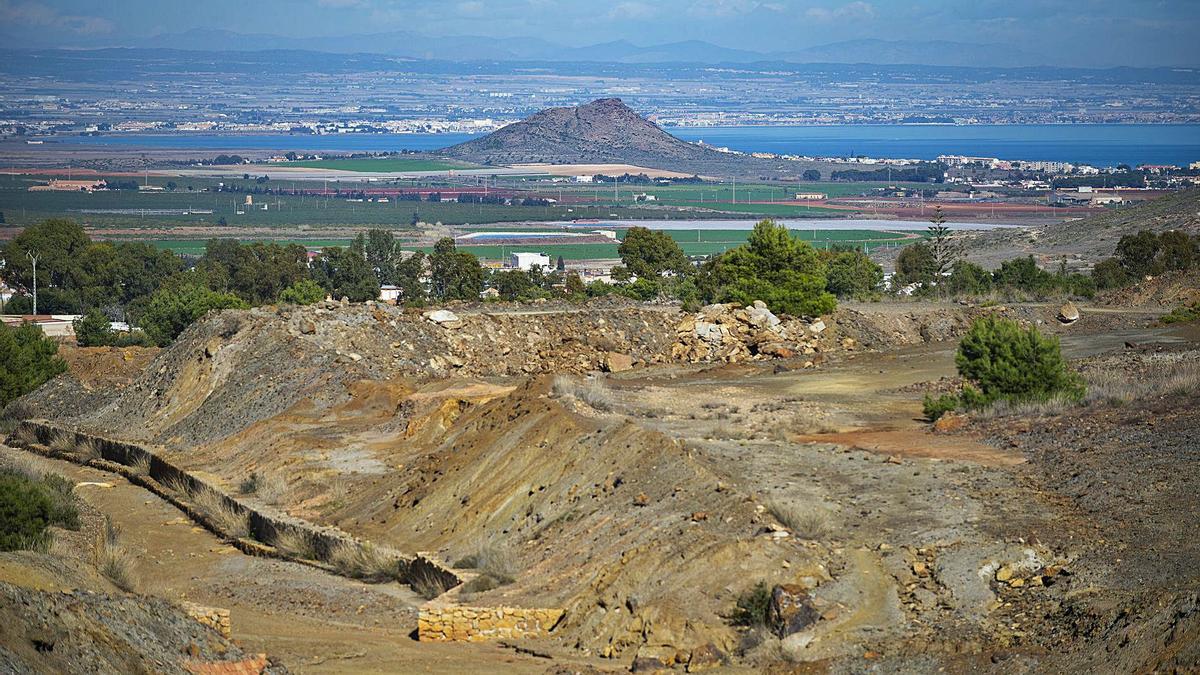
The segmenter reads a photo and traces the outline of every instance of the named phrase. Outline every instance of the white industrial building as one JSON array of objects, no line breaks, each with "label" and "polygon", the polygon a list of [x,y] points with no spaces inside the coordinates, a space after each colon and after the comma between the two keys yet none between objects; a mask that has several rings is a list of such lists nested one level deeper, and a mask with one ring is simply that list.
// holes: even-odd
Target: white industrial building
[{"label": "white industrial building", "polygon": [[510,267],[526,271],[530,270],[535,264],[545,270],[551,269],[551,262],[549,256],[543,253],[527,252],[515,252],[510,255]]}]

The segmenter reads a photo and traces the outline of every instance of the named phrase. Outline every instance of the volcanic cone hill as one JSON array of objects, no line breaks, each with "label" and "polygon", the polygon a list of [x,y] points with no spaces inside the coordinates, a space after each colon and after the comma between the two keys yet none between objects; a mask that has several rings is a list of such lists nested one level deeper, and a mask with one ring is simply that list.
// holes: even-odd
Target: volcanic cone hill
[{"label": "volcanic cone hill", "polygon": [[549,108],[486,136],[443,149],[441,155],[483,164],[549,163],[560,164],[624,163],[655,168],[683,170],[729,160],[728,156],[706,147],[685,142],[671,135],[627,106],[619,98],[605,98],[575,107]]}]

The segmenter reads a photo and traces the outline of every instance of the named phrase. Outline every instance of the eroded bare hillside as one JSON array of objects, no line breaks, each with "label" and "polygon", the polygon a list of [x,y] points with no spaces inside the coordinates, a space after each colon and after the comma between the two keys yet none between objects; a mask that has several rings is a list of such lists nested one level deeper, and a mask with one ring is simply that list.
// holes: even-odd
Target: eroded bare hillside
[{"label": "eroded bare hillside", "polygon": [[[914,305],[850,308],[824,320],[773,323],[754,311],[711,308],[691,317],[669,307],[593,306],[580,311],[462,309],[447,317],[366,305],[220,312],[195,325],[129,384],[100,390],[65,376],[22,401],[31,416],[149,445],[175,465],[262,510],[341,529],[365,540],[403,552],[426,552],[462,573],[466,583],[435,601],[482,607],[551,607],[565,611],[551,636],[526,649],[636,669],[808,662],[850,671],[875,664],[904,671],[992,669],[1035,672],[1050,665],[1074,667],[1115,648],[1130,667],[1163,662],[1161,649],[1184,650],[1196,623],[1185,588],[1194,575],[1177,565],[1153,594],[1115,587],[1113,559],[1134,556],[1097,543],[1059,466],[1083,466],[1073,454],[1041,452],[1006,423],[934,434],[920,418],[920,394],[953,376],[952,339],[980,313],[1002,313],[1031,322],[1052,320],[1054,307],[976,308]],[[1127,342],[1186,349],[1189,337],[1145,332],[1150,315],[1084,309],[1084,319],[1060,330],[1069,353],[1087,357]],[[764,625],[739,626],[737,606],[760,582],[791,610]],[[1138,611],[1127,639],[1098,627],[1113,620],[1113,601]],[[414,621],[411,607],[395,620]],[[260,488],[244,490],[250,475]]]}]

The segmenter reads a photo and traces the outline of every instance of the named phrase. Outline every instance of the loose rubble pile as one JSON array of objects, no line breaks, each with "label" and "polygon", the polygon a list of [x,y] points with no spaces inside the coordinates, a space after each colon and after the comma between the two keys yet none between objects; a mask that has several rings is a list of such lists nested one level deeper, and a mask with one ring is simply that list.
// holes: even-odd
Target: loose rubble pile
[{"label": "loose rubble pile", "polygon": [[[677,340],[671,351],[671,358],[695,363],[715,361],[734,362],[775,358],[791,358],[803,355],[815,355],[822,350],[819,338],[827,327],[821,319],[789,318],[782,319],[771,312],[763,302],[755,301],[752,306],[742,307],[737,304],[715,304],[704,307],[694,315],[686,316],[676,327]],[[815,360],[805,363],[811,366]]]}]

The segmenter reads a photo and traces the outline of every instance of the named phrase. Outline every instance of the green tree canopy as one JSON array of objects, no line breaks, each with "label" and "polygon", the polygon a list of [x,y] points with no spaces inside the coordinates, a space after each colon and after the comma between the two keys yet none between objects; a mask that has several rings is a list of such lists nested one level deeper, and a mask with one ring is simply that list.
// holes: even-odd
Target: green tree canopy
[{"label": "green tree canopy", "polygon": [[244,309],[248,307],[246,302],[232,293],[217,292],[193,280],[189,283],[172,284],[156,292],[151,298],[140,318],[140,326],[157,346],[166,346],[189,326],[211,310],[228,309]]},{"label": "green tree canopy", "polygon": [[361,241],[350,247],[326,247],[320,256],[314,260],[311,277],[336,299],[345,297],[354,302],[362,302],[379,298],[380,284],[378,279],[365,258],[365,252],[361,246]]},{"label": "green tree canopy", "polygon": [[0,273],[6,283],[17,289],[31,293],[33,286],[33,262],[26,253],[32,252],[37,256],[39,296],[41,289],[46,287],[77,288],[78,282],[79,258],[91,244],[82,227],[73,221],[64,219],[51,219],[42,221],[26,228],[4,246],[3,257],[5,264]]},{"label": "green tree canopy", "polygon": [[307,250],[298,244],[281,244],[270,242],[258,242],[242,244],[232,239],[213,239],[207,243],[205,256],[197,263],[197,269],[207,277],[207,285],[213,290],[233,293],[252,305],[274,302],[281,292],[307,276],[308,272]]},{"label": "green tree canopy", "polygon": [[863,298],[874,292],[883,281],[883,269],[863,253],[857,251],[837,253],[828,263],[827,282],[827,290],[840,298]]},{"label": "green tree canopy", "polygon": [[1126,273],[1135,278],[1160,274],[1163,269],[1161,262],[1157,259],[1161,244],[1158,237],[1154,232],[1144,230],[1132,235],[1126,235],[1121,237],[1116,248],[1116,256]]},{"label": "green tree canopy", "polygon": [[898,284],[907,284],[928,282],[933,280],[937,271],[937,262],[929,245],[923,242],[919,242],[905,247],[898,254],[895,265],[895,271]]},{"label": "green tree canopy", "polygon": [[1096,264],[1092,272],[1092,277],[1098,290],[1104,290],[1121,287],[1131,282],[1132,278],[1128,275],[1123,267],[1116,258],[1108,258]]},{"label": "green tree canopy", "polygon": [[113,338],[111,324],[109,317],[95,307],[87,311],[83,316],[73,322],[75,335],[77,344],[82,347],[104,346],[110,344]]},{"label": "green tree canopy", "polygon": [[992,289],[992,274],[980,266],[963,260],[955,261],[950,274],[943,282],[949,294],[981,295],[986,293]]},{"label": "green tree canopy", "polygon": [[434,251],[430,256],[430,272],[433,296],[438,300],[478,300],[483,287],[483,271],[476,257],[472,254],[458,251],[453,239],[446,237],[436,242]]},{"label": "green tree canopy", "polygon": [[374,271],[380,283],[397,285],[397,267],[402,261],[402,252],[391,231],[379,229],[372,229],[367,231],[364,246],[367,262]]},{"label": "green tree canopy", "polygon": [[1164,270],[1190,270],[1200,256],[1200,237],[1190,237],[1187,233],[1176,230],[1162,232],[1159,236],[1160,249],[1159,258]]},{"label": "green tree canopy", "polygon": [[632,227],[627,231],[624,239],[617,249],[624,265],[633,274],[641,278],[656,279],[666,271],[679,275],[689,274],[693,268],[680,246],[667,232],[640,227]]},{"label": "green tree canopy", "polygon": [[733,249],[720,256],[713,265],[713,281],[720,301],[748,304],[760,299],[774,311],[794,315],[820,315],[832,311],[836,305],[835,297],[826,291],[825,268],[817,251],[808,243],[793,237],[786,227],[765,219],[757,224],[744,245]]},{"label": "green tree canopy", "polygon": [[313,280],[305,278],[299,281],[280,292],[279,302],[285,304],[310,305],[322,301],[326,296],[325,288]]},{"label": "green tree canopy", "polygon": [[419,305],[423,304],[427,298],[426,282],[425,281],[428,257],[422,252],[418,251],[397,263],[394,283],[400,290],[400,298],[405,304]]},{"label": "green tree canopy", "polygon": [[523,299],[535,286],[526,272],[518,269],[502,270],[494,272],[491,277],[491,286],[497,290],[501,299],[510,301]]}]

